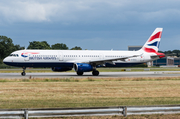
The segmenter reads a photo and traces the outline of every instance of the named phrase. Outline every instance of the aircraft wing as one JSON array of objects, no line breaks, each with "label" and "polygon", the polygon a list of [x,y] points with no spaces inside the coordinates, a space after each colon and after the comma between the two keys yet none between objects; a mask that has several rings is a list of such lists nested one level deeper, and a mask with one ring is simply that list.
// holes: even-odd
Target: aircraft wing
[{"label": "aircraft wing", "polygon": [[139,54],[141,55],[135,55],[123,57],[113,58],[109,59],[105,59],[91,60],[76,60],[70,61],[68,62],[77,63],[86,63],[90,64],[101,65],[107,63],[113,64],[113,61],[121,60],[122,61],[126,61],[124,60],[129,58],[141,56],[144,54]]},{"label": "aircraft wing", "polygon": [[124,57],[119,57],[121,58],[117,57],[119,58],[106,59],[92,60],[89,61],[90,64],[94,64],[99,65],[106,63],[112,63],[114,61],[121,60],[122,61],[126,61],[124,60],[129,58],[141,56],[143,54],[139,55],[135,55]]}]

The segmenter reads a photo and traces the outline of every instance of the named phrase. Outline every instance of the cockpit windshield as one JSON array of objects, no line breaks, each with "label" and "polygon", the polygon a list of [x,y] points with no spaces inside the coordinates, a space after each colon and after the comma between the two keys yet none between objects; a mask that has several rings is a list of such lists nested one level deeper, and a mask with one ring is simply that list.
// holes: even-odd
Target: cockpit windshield
[{"label": "cockpit windshield", "polygon": [[17,54],[11,54],[8,56],[15,57],[19,57],[19,55]]}]

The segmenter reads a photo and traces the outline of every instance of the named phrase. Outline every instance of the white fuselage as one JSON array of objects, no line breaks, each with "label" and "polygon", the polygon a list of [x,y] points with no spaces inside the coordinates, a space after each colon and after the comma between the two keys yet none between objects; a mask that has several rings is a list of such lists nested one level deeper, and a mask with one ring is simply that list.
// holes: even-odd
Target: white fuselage
[{"label": "white fuselage", "polygon": [[[20,67],[59,67],[63,66],[65,67],[75,63],[89,63],[95,61],[97,61],[97,65],[103,65],[107,63],[114,65],[118,64],[118,63],[130,64],[130,63],[134,64],[138,63],[137,64],[151,61],[156,59],[151,59],[150,57],[151,53],[143,53],[143,54],[139,51],[111,51],[85,50],[20,50],[14,52],[9,56],[4,59],[4,63],[5,63],[9,65]],[[123,60],[109,61],[106,60],[111,59],[115,59],[132,56],[134,55],[140,55],[136,57],[127,58]],[[98,61],[101,61],[99,64]]]}]

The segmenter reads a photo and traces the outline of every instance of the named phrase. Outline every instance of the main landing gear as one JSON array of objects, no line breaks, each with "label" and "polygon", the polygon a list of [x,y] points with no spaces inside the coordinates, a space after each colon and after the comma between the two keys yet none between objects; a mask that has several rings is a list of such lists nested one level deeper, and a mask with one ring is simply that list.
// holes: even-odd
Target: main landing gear
[{"label": "main landing gear", "polygon": [[78,77],[79,76],[83,75],[84,72],[77,72]]},{"label": "main landing gear", "polygon": [[23,67],[23,73],[22,71],[21,75],[24,76],[27,74],[25,73],[26,67]]},{"label": "main landing gear", "polygon": [[92,75],[94,76],[98,76],[99,75],[99,71],[97,70],[96,69],[96,64],[93,64],[93,68]]},{"label": "main landing gear", "polygon": [[93,76],[98,76],[99,75],[99,71],[95,70],[92,72]]},{"label": "main landing gear", "polygon": [[[92,72],[93,77],[94,76],[98,76],[99,75],[99,71],[95,70],[93,71]],[[84,72],[77,72],[78,77],[79,76],[82,76]]]}]

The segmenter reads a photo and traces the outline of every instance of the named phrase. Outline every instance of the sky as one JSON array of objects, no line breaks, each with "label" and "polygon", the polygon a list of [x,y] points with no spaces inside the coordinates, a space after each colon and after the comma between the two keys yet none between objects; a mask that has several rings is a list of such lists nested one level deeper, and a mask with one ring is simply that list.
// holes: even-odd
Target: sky
[{"label": "sky", "polygon": [[58,43],[64,43],[70,48],[77,46],[81,47],[82,49],[95,50],[127,50],[129,46],[139,46],[143,45],[148,39],[157,26],[163,28],[161,43],[159,50],[163,51],[180,49],[180,0],[0,0],[0,35],[8,37],[12,39],[14,44],[18,44],[27,48],[30,42],[35,41],[47,41],[51,45]]}]

